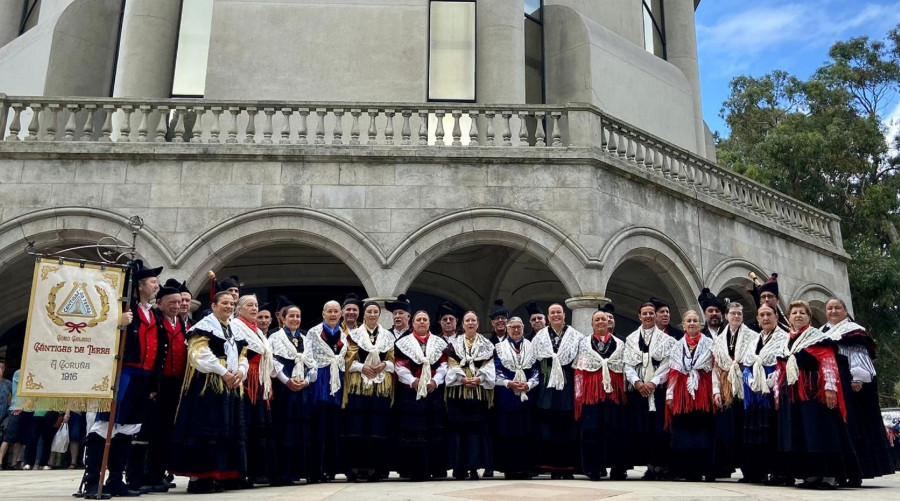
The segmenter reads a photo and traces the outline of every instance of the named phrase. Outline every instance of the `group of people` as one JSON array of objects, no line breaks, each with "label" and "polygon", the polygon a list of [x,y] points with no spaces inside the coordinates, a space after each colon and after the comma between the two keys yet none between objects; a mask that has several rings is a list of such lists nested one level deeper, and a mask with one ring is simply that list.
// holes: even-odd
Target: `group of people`
[{"label": "group of people", "polygon": [[[474,479],[500,472],[507,478],[524,479],[547,472],[553,478],[625,479],[634,466],[647,466],[643,479],[716,480],[741,469],[741,481],[829,489],[894,472],[878,406],[873,341],[849,316],[842,300],[832,298],[826,304],[827,325],[813,328],[808,303],[791,302],[786,316],[780,311],[776,276],[757,289],[757,319],[746,322],[740,302],[722,303],[706,288],[698,299],[702,312],[686,311],[681,330],[671,325],[669,306],[654,297],[638,308],[639,328],[623,338],[616,333],[613,304],[599,305],[586,335],[568,324],[563,306],[555,303],[544,312],[534,303],[528,304],[528,326],[497,300],[490,314],[490,333],[477,312],[462,312],[445,302],[437,314],[414,309],[404,294],[384,305],[394,321],[390,327],[380,325],[382,304],[351,296],[324,304],[320,322],[306,332],[301,329],[302,310],[282,296],[273,309],[263,308],[255,295],[242,295],[236,276],[217,284],[209,312],[192,322],[190,291],[173,279],[159,286],[160,268],[147,268],[138,261],[132,275],[136,285],[136,299],[121,321],[127,328],[126,352],[104,493],[116,496],[166,491],[173,486],[168,475],[189,476],[188,493],[202,493],[264,485],[328,482],[341,473],[350,481],[380,482],[393,471],[412,482],[437,478]],[[109,415],[89,413],[82,496],[96,497]]]}]

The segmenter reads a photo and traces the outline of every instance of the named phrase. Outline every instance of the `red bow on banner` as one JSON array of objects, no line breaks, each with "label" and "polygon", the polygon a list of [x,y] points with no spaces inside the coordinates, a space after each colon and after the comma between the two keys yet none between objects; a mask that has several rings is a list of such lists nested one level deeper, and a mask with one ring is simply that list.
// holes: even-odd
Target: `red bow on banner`
[{"label": "red bow on banner", "polygon": [[87,323],[82,322],[77,324],[72,322],[65,322],[65,327],[69,328],[69,333],[75,332],[79,333],[83,333],[80,330],[87,327]]}]

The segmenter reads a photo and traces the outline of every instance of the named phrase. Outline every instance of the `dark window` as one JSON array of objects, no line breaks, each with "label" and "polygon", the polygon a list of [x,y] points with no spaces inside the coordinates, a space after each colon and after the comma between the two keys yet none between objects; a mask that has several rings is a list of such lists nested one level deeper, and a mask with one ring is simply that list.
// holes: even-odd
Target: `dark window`
[{"label": "dark window", "polygon": [[662,0],[642,0],[644,32],[644,47],[648,51],[663,59],[667,58],[666,50],[665,29],[665,18],[663,4]]},{"label": "dark window", "polygon": [[19,35],[23,34],[32,28],[37,24],[41,7],[41,0],[23,0],[24,6],[23,4],[22,18],[20,26]]},{"label": "dark window", "polygon": [[475,92],[475,58],[476,6],[474,1],[444,1],[432,0],[430,4],[429,23],[428,80],[428,99],[434,101],[474,101],[476,97]]},{"label": "dark window", "polygon": [[545,103],[543,23],[542,16],[543,0],[526,0],[524,5],[525,9],[524,22],[525,50],[525,78],[526,104],[541,104]]}]

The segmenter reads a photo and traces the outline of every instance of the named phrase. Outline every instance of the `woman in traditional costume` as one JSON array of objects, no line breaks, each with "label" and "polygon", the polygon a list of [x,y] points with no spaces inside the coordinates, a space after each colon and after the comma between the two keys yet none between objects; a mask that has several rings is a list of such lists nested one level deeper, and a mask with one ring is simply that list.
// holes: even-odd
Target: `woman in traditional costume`
[{"label": "woman in traditional costume", "polygon": [[548,309],[549,325],[540,331],[533,340],[536,356],[541,366],[542,378],[537,400],[537,411],[538,435],[537,448],[540,452],[539,469],[551,471],[551,478],[571,478],[578,469],[580,462],[578,425],[574,417],[574,371],[572,364],[577,354],[583,335],[565,323],[565,312],[560,304],[553,304]]},{"label": "woman in traditional costume", "polygon": [[508,336],[504,341],[496,344],[494,361],[496,377],[494,391],[494,410],[497,424],[493,437],[495,468],[503,472],[506,479],[529,479],[536,466],[533,447],[534,432],[533,415],[534,390],[540,383],[540,366],[537,362],[533,345],[524,335],[525,329],[522,319],[518,317],[512,317],[507,324]]},{"label": "woman in traditional costume", "polygon": [[[741,466],[743,475],[742,482],[761,481],[752,474],[759,467],[754,463],[745,468],[740,454],[743,447],[744,397],[742,359],[756,347],[750,344],[759,336],[744,324],[743,305],[737,302],[728,302],[726,307],[727,311],[725,315],[727,322],[722,331],[714,340],[713,349],[714,359],[713,376],[720,387],[721,405],[716,412],[716,450],[715,457],[717,472],[731,473],[736,466]],[[707,302],[701,300],[701,304],[705,309]]]},{"label": "woman in traditional costume", "polygon": [[344,468],[351,481],[365,475],[370,482],[379,481],[387,470],[385,462],[389,448],[388,435],[390,428],[390,411],[394,395],[394,335],[378,324],[381,310],[377,302],[369,301],[363,304],[363,324],[350,332],[345,357],[346,369],[343,402],[344,423],[341,446]]},{"label": "woman in traditional costume", "polygon": [[669,373],[669,356],[675,344],[675,340],[656,326],[656,306],[649,301],[641,305],[639,311],[640,327],[626,338],[624,360],[625,365],[624,370],[628,383],[626,397],[629,416],[629,449],[631,456],[627,463],[633,465],[648,465],[642,480],[664,479],[668,465],[671,438],[665,427],[665,410],[666,384]]},{"label": "woman in traditional costume", "polygon": [[742,448],[740,460],[743,477],[747,482],[763,482],[769,485],[793,485],[793,478],[781,475],[785,468],[777,449],[778,428],[773,389],[776,383],[774,376],[778,359],[787,347],[788,333],[780,328],[776,311],[766,303],[758,307],[756,320],[760,328],[759,334],[753,331],[744,338],[746,345],[741,361],[743,395],[742,402],[744,416],[742,430]]},{"label": "woman in traditional costume", "polygon": [[886,434],[882,432],[883,424],[878,398],[878,387],[875,367],[873,362],[876,352],[875,341],[867,334],[865,329],[850,318],[845,304],[842,299],[832,298],[826,302],[826,315],[828,322],[821,330],[826,333],[837,343],[838,353],[838,362],[847,412],[847,425],[860,466],[861,477],[848,479],[848,486],[859,487],[864,479],[873,478],[894,473],[889,444]]},{"label": "woman in traditional costume", "polygon": [[319,473],[310,473],[311,459],[313,394],[310,386],[316,382],[317,372],[311,350],[307,346],[304,330],[300,329],[301,319],[301,309],[283,298],[278,298],[281,303],[279,309],[284,327],[273,332],[269,338],[275,358],[275,370],[278,381],[275,385],[272,411],[275,428],[277,477],[271,481],[271,485],[294,485],[295,481],[305,477],[310,484],[319,481]]},{"label": "woman in traditional costume", "polygon": [[439,385],[443,384],[447,373],[446,357],[443,352],[448,345],[440,336],[430,334],[430,320],[427,312],[420,310],[413,317],[413,331],[405,334],[395,342],[395,367],[398,383],[395,393],[396,420],[394,424],[398,433],[395,462],[397,470],[403,475],[407,475],[414,481],[426,480],[435,475],[446,475],[446,456],[443,438],[446,413],[442,392],[436,391]]},{"label": "woman in traditional costume", "polygon": [[799,488],[835,489],[838,481],[860,477],[859,468],[846,426],[846,409],[837,362],[836,344],[828,335],[810,325],[811,311],[807,302],[795,301],[789,305],[788,319],[791,324],[788,343],[778,362],[778,384],[776,388],[776,403],[779,421],[778,450],[784,454],[789,473],[794,478],[804,479]]},{"label": "woman in traditional costume", "polygon": [[341,469],[340,450],[341,427],[342,423],[341,408],[343,397],[342,385],[346,362],[347,340],[340,326],[341,306],[337,301],[329,301],[324,305],[322,315],[323,321],[309,330],[306,335],[307,349],[311,350],[317,371],[317,383],[312,387],[314,398],[314,417],[313,454],[318,456],[317,465],[311,467],[321,473],[320,480],[331,481]]},{"label": "woman in traditional costume", "polygon": [[188,365],[176,419],[170,452],[170,471],[175,474],[190,477],[188,493],[205,493],[217,491],[218,482],[237,478],[246,468],[244,428],[241,409],[242,384],[248,372],[248,364],[245,351],[246,341],[234,334],[230,322],[235,306],[234,297],[230,292],[224,291],[215,295],[211,314],[205,317],[188,331]]},{"label": "woman in traditional costume", "polygon": [[715,439],[715,422],[714,413],[716,404],[722,404],[718,381],[712,377],[713,363],[713,340],[701,333],[699,314],[690,309],[683,317],[684,337],[675,344],[669,358],[669,372],[666,397],[666,424],[671,433],[670,473],[690,481],[699,481],[702,474],[709,481],[715,481],[714,453]]},{"label": "woman in traditional costume", "polygon": [[248,347],[247,356],[249,367],[247,377],[244,383],[244,413],[247,432],[247,480],[252,483],[268,483],[277,476],[275,438],[271,410],[271,403],[273,395],[272,380],[275,375],[273,351],[264,332],[257,327],[258,301],[255,295],[246,295],[239,298],[237,305],[238,319],[231,324],[233,332],[243,338]]},{"label": "woman in traditional costume", "polygon": [[494,350],[492,341],[477,333],[479,322],[476,313],[469,311],[463,317],[464,336],[454,336],[446,350],[448,367],[445,386],[445,392],[447,405],[448,455],[455,479],[479,479],[477,468],[487,468],[491,457],[491,444],[488,426],[488,412],[493,404],[493,388],[495,384]]},{"label": "woman in traditional costume", "polygon": [[626,433],[627,415],[624,370],[624,342],[613,337],[609,330],[607,311],[599,309],[592,316],[592,335],[582,340],[573,366],[575,370],[575,419],[580,421],[582,470],[592,481],[600,480],[602,474],[609,466],[611,480],[624,480],[627,476],[627,437]]}]

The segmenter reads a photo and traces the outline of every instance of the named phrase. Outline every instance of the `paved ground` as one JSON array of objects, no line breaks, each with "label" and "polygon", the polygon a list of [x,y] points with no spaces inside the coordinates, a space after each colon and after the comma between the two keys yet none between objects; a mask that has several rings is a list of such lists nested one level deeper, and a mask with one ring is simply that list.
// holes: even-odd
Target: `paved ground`
[{"label": "paved ground", "polygon": [[[478,481],[442,481],[415,483],[390,480],[376,484],[336,482],[309,486],[261,488],[210,495],[186,495],[187,480],[182,478],[177,479],[178,488],[166,494],[151,494],[140,497],[147,501],[161,501],[191,499],[195,501],[242,500],[301,500],[305,501],[332,500],[370,501],[383,500],[414,500],[555,501],[583,501],[607,499],[627,499],[658,500],[675,498],[679,500],[708,499],[846,500],[857,499],[869,501],[900,499],[900,475],[895,475],[865,482],[863,488],[832,491],[807,491],[795,488],[757,486],[740,484],[733,480],[725,480],[714,483],[646,482],[638,480],[590,482],[586,480],[574,480],[566,481],[543,479],[527,481],[508,481],[497,479],[485,479]],[[75,500],[69,495],[76,490],[81,476],[80,471],[59,470],[55,471],[0,471],[0,500]],[[632,470],[630,476],[639,477],[641,473]]]}]

